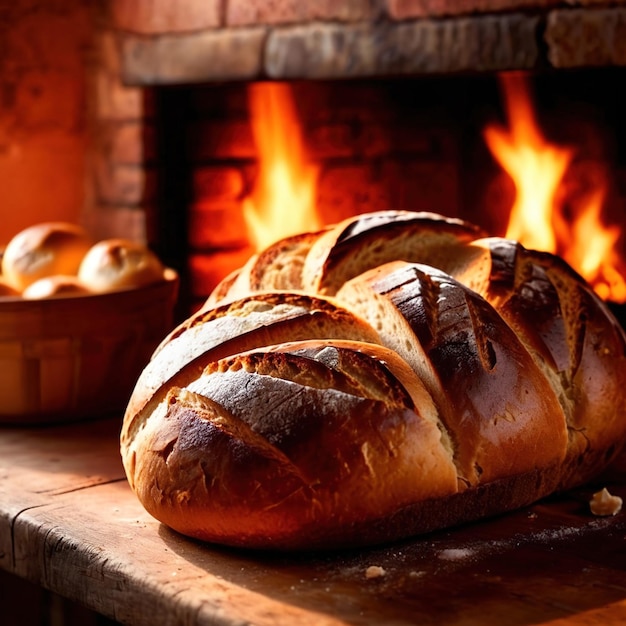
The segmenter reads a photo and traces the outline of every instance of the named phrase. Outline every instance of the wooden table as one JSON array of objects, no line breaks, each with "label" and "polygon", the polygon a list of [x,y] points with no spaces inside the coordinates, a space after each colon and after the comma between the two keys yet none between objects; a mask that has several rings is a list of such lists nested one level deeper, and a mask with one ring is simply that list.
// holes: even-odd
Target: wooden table
[{"label": "wooden table", "polygon": [[[0,427],[0,567],[121,622],[135,626],[197,625],[326,626],[370,624],[390,626],[410,624],[470,626],[626,624],[626,512],[606,519],[591,516],[587,508],[588,489],[498,519],[389,546],[351,553],[303,555],[250,554],[192,542],[163,527],[143,510],[126,483],[118,453],[119,418],[84,424],[25,429]],[[611,485],[610,490],[626,499],[626,485]]]}]

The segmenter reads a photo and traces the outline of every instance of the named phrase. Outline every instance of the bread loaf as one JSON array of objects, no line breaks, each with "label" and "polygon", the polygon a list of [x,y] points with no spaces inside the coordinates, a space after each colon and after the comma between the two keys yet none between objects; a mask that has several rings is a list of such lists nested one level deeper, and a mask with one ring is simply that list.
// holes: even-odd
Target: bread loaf
[{"label": "bread loaf", "polygon": [[81,282],[89,287],[92,292],[103,293],[132,288],[136,288],[159,282],[164,279],[165,268],[159,259],[149,248],[138,242],[117,238],[100,240],[88,250],[81,261],[78,270],[78,277]]},{"label": "bread loaf", "polygon": [[626,337],[608,309],[574,271],[555,256],[533,252],[512,241],[489,237],[473,225],[431,214],[391,211],[354,217],[324,231],[278,242],[224,281],[200,310],[165,337],[137,382],[124,416],[120,451],[129,483],[146,509],[160,521],[184,534],[207,541],[248,548],[289,550],[354,547],[387,542],[514,509],[556,492],[593,480],[621,453],[626,441]]},{"label": "bread loaf", "polygon": [[89,289],[79,280],[77,276],[56,275],[42,278],[41,278],[29,285],[21,294],[24,299],[33,300],[62,297],[71,297],[81,295],[87,295],[91,293]]},{"label": "bread loaf", "polygon": [[53,275],[75,275],[85,254],[92,245],[92,241],[84,230],[78,225],[62,222],[45,222],[28,227],[16,234],[8,243],[2,258],[2,276],[16,291],[21,292],[32,283],[39,279]]}]

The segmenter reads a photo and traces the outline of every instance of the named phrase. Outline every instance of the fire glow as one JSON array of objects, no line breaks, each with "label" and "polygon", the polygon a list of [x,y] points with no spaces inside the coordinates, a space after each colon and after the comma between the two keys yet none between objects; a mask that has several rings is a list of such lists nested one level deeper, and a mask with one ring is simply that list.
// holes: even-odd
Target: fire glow
[{"label": "fire glow", "polygon": [[316,206],[316,194],[318,170],[306,160],[301,131],[290,89],[286,83],[252,83],[248,88],[253,133],[259,156],[259,170],[254,190],[243,202],[243,213],[248,229],[249,239],[255,250],[260,250],[280,239],[292,235],[321,228]]},{"label": "fire glow", "polygon": [[[575,149],[552,144],[545,139],[537,122],[526,82],[522,74],[504,74],[502,83],[509,128],[494,124],[484,128],[484,138],[495,159],[513,181],[516,194],[505,236],[518,241],[528,248],[554,253],[562,257],[587,280],[602,299],[618,303],[626,302],[626,262],[617,250],[622,229],[603,223],[603,211],[607,187],[604,181],[584,197],[581,193],[574,201],[564,193],[564,179],[576,155]],[[243,212],[251,245],[260,250],[280,239],[301,232],[317,230],[324,226],[316,205],[318,168],[307,161],[301,129],[289,83],[251,83],[248,88],[252,127],[258,153],[258,173],[253,191],[243,202]]]},{"label": "fire glow", "polygon": [[506,237],[520,241],[525,247],[558,254],[583,276],[603,299],[615,302],[626,302],[626,264],[616,249],[622,232],[618,226],[603,225],[602,214],[606,193],[606,183],[601,184],[586,197],[577,199],[575,212],[568,218],[564,207],[563,179],[575,155],[573,149],[552,144],[544,139],[537,123],[526,83],[522,75],[511,74],[502,76],[502,84],[509,129],[493,124],[484,129],[485,140],[494,157],[512,179],[516,190],[516,198],[510,214]]}]

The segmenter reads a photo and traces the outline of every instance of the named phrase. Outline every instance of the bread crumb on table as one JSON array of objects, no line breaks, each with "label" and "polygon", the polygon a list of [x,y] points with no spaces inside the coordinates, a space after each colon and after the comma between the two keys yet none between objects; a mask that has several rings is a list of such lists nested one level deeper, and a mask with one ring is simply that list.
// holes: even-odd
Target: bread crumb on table
[{"label": "bread crumb on table", "polygon": [[365,577],[368,579],[377,578],[385,576],[386,572],[384,568],[377,566],[372,565],[367,568],[365,572]]},{"label": "bread crumb on table", "polygon": [[610,494],[606,488],[603,489],[593,494],[593,495],[590,501],[590,509],[593,514],[599,516],[608,516],[615,515],[620,512],[623,502],[621,497]]}]

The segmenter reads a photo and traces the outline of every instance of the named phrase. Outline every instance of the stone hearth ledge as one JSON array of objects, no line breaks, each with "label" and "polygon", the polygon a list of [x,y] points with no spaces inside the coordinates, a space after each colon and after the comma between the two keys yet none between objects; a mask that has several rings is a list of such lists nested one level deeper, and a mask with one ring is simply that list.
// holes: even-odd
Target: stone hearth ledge
[{"label": "stone hearth ledge", "polygon": [[121,53],[121,78],[126,85],[140,86],[246,80],[279,79],[332,79],[559,68],[626,65],[626,7],[613,8],[557,9],[543,14],[508,13],[466,16],[442,19],[422,19],[399,22],[386,21],[345,23],[318,21],[301,24],[208,29],[199,32],[152,35],[139,35],[127,32],[118,33]]},{"label": "stone hearth ledge", "polygon": [[466,71],[494,71],[508,69],[528,69],[536,66],[539,58],[539,48],[537,39],[538,17],[520,14],[508,14],[495,16],[468,17],[440,20],[421,20],[398,23],[387,22],[343,24],[320,22],[280,27],[229,28],[193,34],[149,37],[126,34],[121,36],[122,80],[129,85],[149,85],[231,80],[286,79],[332,79]]}]

